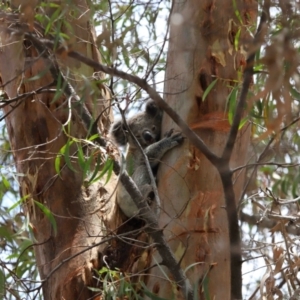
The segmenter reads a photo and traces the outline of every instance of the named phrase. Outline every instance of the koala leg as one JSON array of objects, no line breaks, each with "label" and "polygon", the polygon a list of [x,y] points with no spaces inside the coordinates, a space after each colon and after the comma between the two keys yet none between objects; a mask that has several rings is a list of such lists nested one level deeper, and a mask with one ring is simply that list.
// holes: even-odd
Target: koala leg
[{"label": "koala leg", "polygon": [[143,185],[140,189],[141,193],[145,199],[146,199],[149,206],[151,206],[152,201],[154,200],[154,194],[152,186],[150,184],[147,184]]},{"label": "koala leg", "polygon": [[[139,212],[139,211],[133,200],[131,198],[123,186],[121,185],[118,191],[117,196],[117,202],[119,206],[125,215],[130,218],[131,217],[138,216]],[[147,204],[152,208],[158,205],[154,205],[155,196],[153,190],[152,186],[149,184],[143,184],[145,185],[139,187],[141,193],[144,201],[147,201]]]},{"label": "koala leg", "polygon": [[141,192],[147,202],[147,203],[156,216],[158,217],[160,213],[160,198],[156,199],[155,196],[153,188],[150,184],[146,184],[141,190]]}]

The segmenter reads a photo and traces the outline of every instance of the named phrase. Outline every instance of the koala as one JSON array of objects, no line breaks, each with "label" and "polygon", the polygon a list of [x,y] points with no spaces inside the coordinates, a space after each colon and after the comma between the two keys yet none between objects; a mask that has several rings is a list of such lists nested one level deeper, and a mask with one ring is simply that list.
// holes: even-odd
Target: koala
[{"label": "koala", "polygon": [[[161,140],[160,138],[161,134],[162,110],[158,108],[154,101],[151,100],[146,103],[146,107],[144,112],[139,113],[132,117],[126,120],[127,125],[140,144],[148,158],[152,171],[155,174],[158,165],[162,157],[166,152],[182,143],[184,139],[180,132],[173,135],[173,130],[169,131]],[[152,206],[154,198],[154,193],[151,185],[151,181],[143,155],[130,134],[126,129],[126,127],[121,119],[113,124],[109,134],[119,146],[127,146],[126,159],[126,170],[136,184],[142,194],[150,205]],[[117,203],[124,214],[129,218],[138,217],[138,209],[133,201],[121,183],[120,183],[117,189]],[[159,204],[156,202],[156,209],[159,210]]]}]

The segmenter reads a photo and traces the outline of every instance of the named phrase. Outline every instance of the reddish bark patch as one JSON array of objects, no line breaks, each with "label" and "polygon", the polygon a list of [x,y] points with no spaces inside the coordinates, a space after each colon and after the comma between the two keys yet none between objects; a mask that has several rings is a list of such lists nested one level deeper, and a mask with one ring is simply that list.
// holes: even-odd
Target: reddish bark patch
[{"label": "reddish bark patch", "polygon": [[[204,192],[199,192],[190,200],[185,212],[182,216],[184,220],[185,225],[183,227],[181,223],[174,227],[172,231],[176,237],[177,237],[192,233],[201,233],[205,235],[207,233],[217,233],[221,230],[216,226],[214,221],[215,217],[216,204],[222,195],[221,192],[210,192],[202,193]],[[184,229],[188,227],[188,230]]]},{"label": "reddish bark patch", "polygon": [[158,294],[160,289],[160,286],[158,282],[155,282],[154,287],[153,285],[152,291],[154,294]]},{"label": "reddish bark patch", "polygon": [[190,124],[190,128],[194,130],[197,129],[208,129],[216,131],[225,132],[229,132],[230,128],[230,125],[227,118],[227,114],[223,112],[213,112],[211,113],[205,114],[205,115],[200,118],[202,119],[197,122]]},{"label": "reddish bark patch", "polygon": [[206,260],[207,255],[205,247],[204,248],[202,243],[201,245],[198,245],[195,252],[195,262],[205,262]]}]

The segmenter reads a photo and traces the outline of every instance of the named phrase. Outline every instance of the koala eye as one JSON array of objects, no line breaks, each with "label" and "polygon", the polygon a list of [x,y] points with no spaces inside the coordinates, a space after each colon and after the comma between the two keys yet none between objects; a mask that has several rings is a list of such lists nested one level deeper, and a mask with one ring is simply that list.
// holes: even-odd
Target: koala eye
[{"label": "koala eye", "polygon": [[155,131],[156,130],[156,126],[154,124],[152,127],[152,131]]}]

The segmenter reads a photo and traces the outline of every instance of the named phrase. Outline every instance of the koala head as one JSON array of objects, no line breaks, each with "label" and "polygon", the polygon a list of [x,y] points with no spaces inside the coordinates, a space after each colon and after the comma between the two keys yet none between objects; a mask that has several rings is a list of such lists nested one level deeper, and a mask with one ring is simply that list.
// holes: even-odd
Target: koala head
[{"label": "koala head", "polygon": [[[128,126],[143,148],[146,148],[147,146],[156,142],[160,139],[161,129],[162,116],[162,112],[157,106],[153,100],[151,100],[146,103],[146,107],[144,112],[141,112],[126,120]],[[125,125],[122,120],[114,122],[110,131],[110,134],[114,139],[119,146],[124,146],[128,143],[130,146],[134,147],[135,145],[133,141],[130,136],[130,133],[126,129]]]}]

